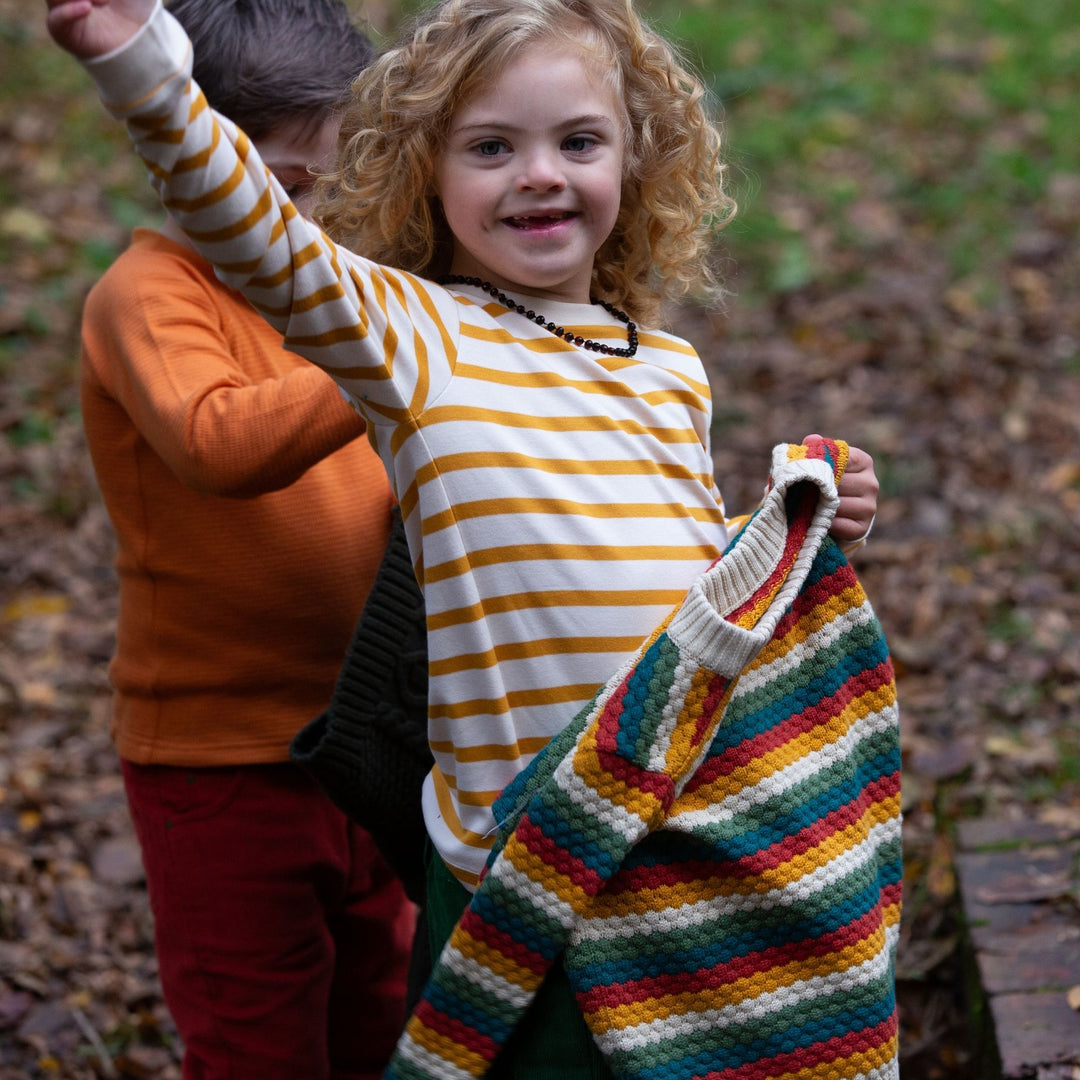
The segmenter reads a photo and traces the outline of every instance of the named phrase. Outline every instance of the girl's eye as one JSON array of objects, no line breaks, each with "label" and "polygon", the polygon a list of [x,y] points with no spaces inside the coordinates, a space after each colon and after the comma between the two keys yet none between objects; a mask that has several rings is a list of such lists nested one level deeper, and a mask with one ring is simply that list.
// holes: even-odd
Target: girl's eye
[{"label": "girl's eye", "polygon": [[575,153],[581,153],[590,150],[595,144],[595,140],[592,136],[586,135],[572,135],[565,140],[563,145],[568,152]]},{"label": "girl's eye", "polygon": [[499,155],[505,148],[504,144],[499,140],[495,139],[487,139],[475,145],[474,149],[477,154],[482,157],[494,157]]}]

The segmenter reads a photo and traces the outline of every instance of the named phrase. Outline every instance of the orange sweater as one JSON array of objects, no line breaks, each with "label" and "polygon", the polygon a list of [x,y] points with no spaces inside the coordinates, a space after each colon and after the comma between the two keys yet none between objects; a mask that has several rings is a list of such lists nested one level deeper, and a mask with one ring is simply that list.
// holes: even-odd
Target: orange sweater
[{"label": "orange sweater", "polygon": [[291,736],[327,704],[354,625],[379,563],[388,531],[392,497],[382,464],[362,437],[363,422],[344,401],[328,375],[283,348],[281,338],[235,293],[221,285],[202,259],[158,233],[137,229],[130,246],[90,292],[84,315],[81,395],[85,430],[102,494],[117,534],[120,599],[116,654],[109,671],[116,693],[113,733],[120,756],[135,762],[198,766],[286,761]]}]

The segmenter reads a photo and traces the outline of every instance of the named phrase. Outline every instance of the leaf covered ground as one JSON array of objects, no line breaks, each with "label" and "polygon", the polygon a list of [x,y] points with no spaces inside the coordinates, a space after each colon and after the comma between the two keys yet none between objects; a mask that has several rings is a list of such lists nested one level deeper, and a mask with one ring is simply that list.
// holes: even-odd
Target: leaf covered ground
[{"label": "leaf covered ground", "polygon": [[[856,558],[861,577],[886,630],[897,668],[903,716],[906,889],[900,972],[905,1080],[976,1079],[970,1059],[952,848],[954,823],[968,816],[1077,822],[1080,804],[1080,168],[1057,128],[1080,99],[1080,37],[1063,4],[1028,5],[1060,25],[1020,26],[1020,4],[940,2],[930,9],[910,0],[890,7],[890,26],[878,26],[872,5],[814,4],[818,55],[778,57],[780,29],[740,22],[728,54],[703,59],[726,74],[723,96],[741,209],[724,247],[732,295],[724,311],[675,310],[671,322],[705,357],[714,390],[716,473],[731,509],[748,509],[758,498],[772,444],[816,432],[844,437],[872,452],[884,487],[872,542]],[[154,218],[141,176],[72,64],[43,45],[41,23],[17,0],[0,0],[0,436],[0,1078],[177,1077],[177,1046],[157,982],[145,889],[108,731],[107,671],[117,606],[110,530],[96,493],[79,424],[75,360],[79,311],[86,289],[121,248],[133,223]],[[711,5],[687,4],[691,40],[720,40],[692,22],[710,17]],[[876,54],[893,93],[871,85]],[[732,20],[761,5],[729,4]]]}]

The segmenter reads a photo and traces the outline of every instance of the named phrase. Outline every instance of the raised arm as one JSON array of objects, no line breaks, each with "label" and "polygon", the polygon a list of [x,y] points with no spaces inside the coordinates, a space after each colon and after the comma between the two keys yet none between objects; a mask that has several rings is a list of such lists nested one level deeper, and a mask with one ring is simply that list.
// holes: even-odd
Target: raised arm
[{"label": "raised arm", "polygon": [[[214,113],[191,77],[191,45],[179,23],[154,0],[47,0],[52,37],[85,65],[110,113],[124,122],[165,208],[224,283],[241,292],[286,341],[288,347],[328,372],[357,404],[370,423],[396,418],[423,404],[416,388],[434,393],[450,368],[447,352],[454,347],[458,317],[457,302],[443,290],[401,272],[369,262],[335,245],[318,227],[299,212],[266,167],[248,138],[232,122]],[[437,356],[413,347],[416,340],[444,344]],[[438,377],[431,377],[430,364],[441,364]]]}]

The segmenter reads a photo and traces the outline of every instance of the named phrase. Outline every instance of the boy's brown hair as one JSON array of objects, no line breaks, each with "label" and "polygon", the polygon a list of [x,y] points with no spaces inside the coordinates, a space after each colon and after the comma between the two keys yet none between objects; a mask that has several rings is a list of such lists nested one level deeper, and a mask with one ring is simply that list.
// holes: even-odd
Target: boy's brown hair
[{"label": "boy's brown hair", "polygon": [[346,98],[352,81],[376,55],[372,43],[354,22],[347,7],[339,0],[169,0],[167,7],[185,29],[194,46],[194,76],[212,107],[241,127],[250,138],[258,140],[287,126],[317,123]]}]

